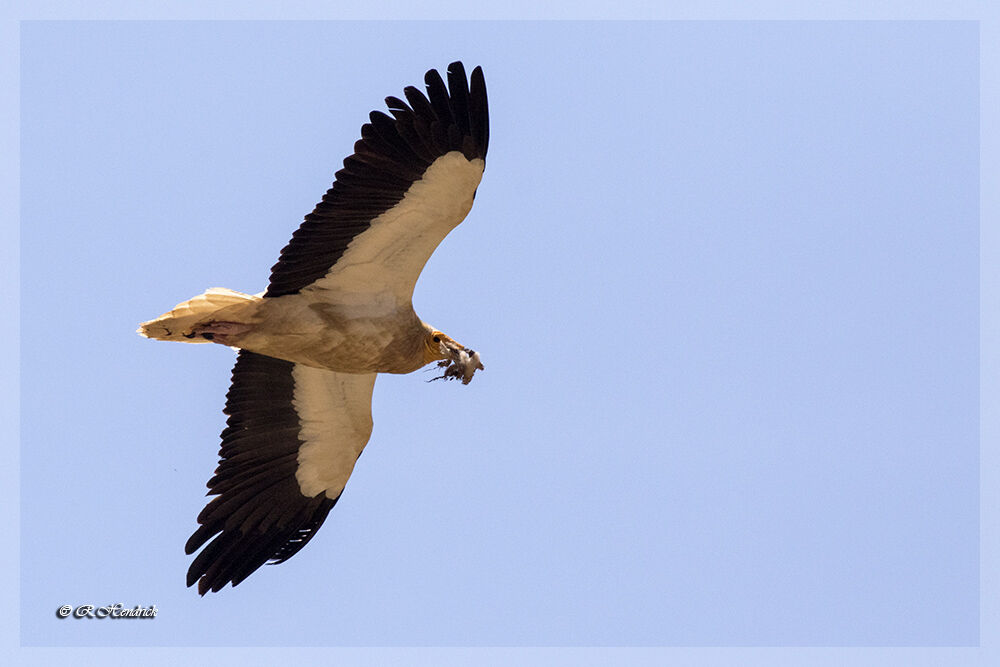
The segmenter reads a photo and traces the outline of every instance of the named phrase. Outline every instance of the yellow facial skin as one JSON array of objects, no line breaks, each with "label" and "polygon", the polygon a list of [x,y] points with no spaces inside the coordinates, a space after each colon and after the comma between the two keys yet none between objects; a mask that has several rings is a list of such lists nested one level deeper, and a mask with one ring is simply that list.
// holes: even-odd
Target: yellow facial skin
[{"label": "yellow facial skin", "polygon": [[424,342],[424,364],[449,359],[448,348],[455,349],[464,349],[464,347],[448,336],[437,330],[432,330],[426,336]]}]

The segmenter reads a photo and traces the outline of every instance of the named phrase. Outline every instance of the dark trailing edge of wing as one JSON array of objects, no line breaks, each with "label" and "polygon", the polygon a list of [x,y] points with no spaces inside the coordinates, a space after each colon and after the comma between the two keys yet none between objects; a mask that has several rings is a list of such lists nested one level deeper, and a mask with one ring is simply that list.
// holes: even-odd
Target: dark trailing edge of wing
[{"label": "dark trailing edge of wing", "polygon": [[343,253],[353,238],[367,229],[371,221],[399,202],[409,188],[437,158],[453,150],[461,151],[467,159],[486,158],[489,131],[487,95],[482,68],[476,67],[468,80],[462,62],[455,62],[448,66],[446,86],[436,69],[425,74],[427,96],[412,86],[403,90],[408,104],[395,97],[385,98],[392,117],[376,110],[370,116],[370,122],[362,126],[361,139],[354,145],[355,153],[344,160],[344,167],[335,174],[335,182],[282,251],[278,263],[273,266],[266,297],[294,294],[325,275]]},{"label": "dark trailing edge of wing", "polygon": [[208,482],[209,495],[216,495],[198,516],[199,527],[186,543],[185,552],[190,555],[206,544],[188,569],[187,586],[198,582],[199,593],[218,591],[228,583],[238,584],[269,560],[278,564],[294,555],[311,539],[337,501],[320,494],[311,498],[302,495],[295,475],[299,446],[299,420],[293,406],[293,363],[241,350],[233,370],[233,379],[224,412],[230,416],[222,435],[221,460],[214,477]]}]

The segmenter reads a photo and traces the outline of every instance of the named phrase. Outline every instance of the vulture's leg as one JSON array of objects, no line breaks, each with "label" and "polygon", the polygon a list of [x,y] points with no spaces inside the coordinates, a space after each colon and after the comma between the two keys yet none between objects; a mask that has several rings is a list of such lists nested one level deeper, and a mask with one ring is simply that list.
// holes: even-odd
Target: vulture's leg
[{"label": "vulture's leg", "polygon": [[191,332],[184,335],[188,338],[193,338],[199,336],[207,340],[225,345],[227,345],[230,337],[248,332],[252,328],[249,324],[233,322],[208,322],[194,327]]}]

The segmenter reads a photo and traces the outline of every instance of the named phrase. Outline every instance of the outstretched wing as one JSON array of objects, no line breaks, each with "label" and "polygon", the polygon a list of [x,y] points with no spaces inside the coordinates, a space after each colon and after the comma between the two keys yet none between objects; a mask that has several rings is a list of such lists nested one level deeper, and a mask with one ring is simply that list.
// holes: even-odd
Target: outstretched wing
[{"label": "outstretched wing", "polygon": [[446,84],[436,69],[425,73],[426,96],[413,86],[403,89],[407,103],[393,96],[385,99],[392,116],[373,110],[351,155],[337,173],[332,187],[295,233],[272,270],[266,298],[317,290],[325,300],[352,303],[380,302],[389,297],[397,303],[409,303],[418,276],[436,246],[469,212],[484,169],[489,135],[487,95],[482,69],[477,66],[468,82],[462,62],[449,65]]},{"label": "outstretched wing", "polygon": [[339,498],[357,460],[368,441],[372,430],[371,399],[376,374],[342,374],[242,351],[235,365],[225,411],[229,418],[222,436],[219,467],[208,485],[213,499],[198,516],[200,526],[186,543],[186,553],[191,554],[205,545],[188,570],[187,586],[198,582],[199,594],[219,590],[230,582],[235,586],[266,562],[281,563],[297,553],[315,534]]}]

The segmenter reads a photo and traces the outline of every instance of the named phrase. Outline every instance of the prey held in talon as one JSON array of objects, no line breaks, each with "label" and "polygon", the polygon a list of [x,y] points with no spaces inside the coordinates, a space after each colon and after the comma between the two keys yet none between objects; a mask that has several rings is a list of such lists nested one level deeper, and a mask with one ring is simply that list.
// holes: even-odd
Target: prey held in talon
[{"label": "prey held in talon", "polygon": [[443,76],[433,68],[424,75],[425,92],[413,86],[385,99],[389,114],[374,110],[332,185],[281,252],[264,293],[252,294],[214,287],[140,326],[139,334],[157,340],[225,345],[239,350],[224,411],[228,417],[215,474],[208,483],[211,500],[197,518],[198,526],[184,547],[193,558],[186,580],[202,594],[240,583],[266,563],[280,563],[292,557],[312,539],[340,497],[372,432],[371,397],[378,373],[406,374],[435,363],[444,371],[439,379],[460,379],[465,386],[483,366],[479,353],[462,345],[418,317],[411,301],[421,270],[439,244],[469,213],[483,174],[489,138],[487,92],[481,67],[468,74],[461,62],[453,62]]}]

